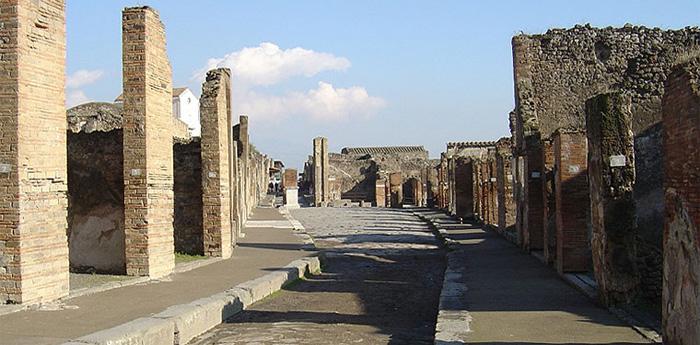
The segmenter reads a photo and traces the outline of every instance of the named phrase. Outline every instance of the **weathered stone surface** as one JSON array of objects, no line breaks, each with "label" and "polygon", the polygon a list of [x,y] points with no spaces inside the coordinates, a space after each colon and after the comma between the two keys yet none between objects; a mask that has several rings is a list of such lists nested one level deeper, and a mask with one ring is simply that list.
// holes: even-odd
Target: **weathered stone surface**
[{"label": "weathered stone surface", "polygon": [[69,290],[67,230],[67,169],[65,93],[65,54],[66,50],[65,5],[64,0],[15,0],[0,3],[0,27],[2,59],[0,61],[0,124],[0,212],[0,301],[16,303],[43,302],[66,296]]},{"label": "weathered stone surface", "polygon": [[664,172],[665,202],[663,293],[663,312],[664,343],[671,345],[700,343],[700,58],[696,58],[673,70],[667,82],[663,103],[663,119],[665,166]]},{"label": "weathered stone surface", "polygon": [[68,133],[68,194],[69,198],[68,221],[68,238],[71,270],[79,272],[92,272],[116,274],[125,274],[124,198],[122,129],[113,129],[105,132],[98,130],[91,132]]},{"label": "weathered stone surface", "polygon": [[595,97],[586,102],[588,150],[588,167],[591,207],[591,221],[592,229],[591,242],[594,271],[599,288],[602,301],[607,305],[626,304],[633,302],[636,298],[640,282],[636,262],[636,234],[635,201],[633,197],[633,188],[635,177],[633,139],[631,124],[630,97],[617,93],[609,93]]},{"label": "weathered stone surface", "polygon": [[92,102],[76,106],[67,110],[68,125],[68,130],[74,133],[108,132],[113,130],[122,128],[122,104],[118,103]]},{"label": "weathered stone surface", "polygon": [[231,256],[234,232],[232,226],[230,187],[229,185],[231,176],[230,171],[231,138],[230,129],[232,125],[230,103],[230,69],[216,69],[208,72],[202,88],[202,95],[200,99],[201,135],[202,175],[203,233],[204,255],[227,258]]},{"label": "weathered stone surface", "polygon": [[157,12],[149,7],[125,8],[122,15],[123,63],[123,88],[124,106],[123,113],[124,157],[126,260],[127,274],[159,277],[169,274],[174,267],[173,240],[173,163],[172,136],[172,96],[171,69],[166,50],[165,30]]}]

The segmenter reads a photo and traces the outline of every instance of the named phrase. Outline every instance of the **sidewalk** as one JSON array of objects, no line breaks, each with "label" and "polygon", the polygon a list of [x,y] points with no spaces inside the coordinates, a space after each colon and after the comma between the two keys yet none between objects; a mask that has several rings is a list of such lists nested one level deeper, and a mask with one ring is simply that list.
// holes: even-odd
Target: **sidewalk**
[{"label": "sidewalk", "polygon": [[[78,297],[64,301],[67,308],[55,311],[27,310],[0,316],[0,344],[60,344],[68,340],[122,324],[135,319],[158,313],[173,305],[186,303],[221,292],[243,282],[260,277],[297,259],[308,256],[310,253],[301,250],[303,243],[301,239],[293,234],[291,227],[283,228],[278,225],[286,219],[274,208],[256,208],[249,219],[254,226],[245,228],[245,238],[240,239],[232,258],[186,272],[173,274],[165,280],[124,287],[86,296]],[[271,222],[269,226],[265,226],[267,221]]]},{"label": "sidewalk", "polygon": [[539,262],[535,257],[526,254],[494,232],[485,230],[475,224],[461,224],[441,212],[417,208],[414,212],[432,223],[446,240],[450,249],[441,299],[436,338],[436,344],[450,344],[461,341],[478,344],[514,343],[521,344],[539,344],[543,343],[566,344],[641,344],[650,342],[632,328],[563,281],[555,272]]}]

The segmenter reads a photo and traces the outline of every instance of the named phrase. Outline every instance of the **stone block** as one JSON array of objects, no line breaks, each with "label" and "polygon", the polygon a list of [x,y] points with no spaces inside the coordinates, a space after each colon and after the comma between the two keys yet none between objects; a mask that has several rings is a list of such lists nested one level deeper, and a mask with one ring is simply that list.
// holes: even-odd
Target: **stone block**
[{"label": "stone block", "polygon": [[155,318],[140,318],[130,322],[76,339],[75,341],[89,344],[100,345],[171,345],[175,344],[175,324],[172,320],[168,320]]}]

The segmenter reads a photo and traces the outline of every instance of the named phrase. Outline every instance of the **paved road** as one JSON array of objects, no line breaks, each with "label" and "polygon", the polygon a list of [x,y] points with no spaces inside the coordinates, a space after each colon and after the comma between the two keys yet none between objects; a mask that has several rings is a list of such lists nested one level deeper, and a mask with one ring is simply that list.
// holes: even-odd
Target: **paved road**
[{"label": "paved road", "polygon": [[432,344],[439,297],[444,269],[444,254],[425,223],[405,211],[386,209],[367,209],[307,208],[292,211],[292,215],[304,225],[319,247],[326,251],[327,258],[322,274],[293,285],[254,306],[223,324],[193,340],[190,344],[424,344]]}]

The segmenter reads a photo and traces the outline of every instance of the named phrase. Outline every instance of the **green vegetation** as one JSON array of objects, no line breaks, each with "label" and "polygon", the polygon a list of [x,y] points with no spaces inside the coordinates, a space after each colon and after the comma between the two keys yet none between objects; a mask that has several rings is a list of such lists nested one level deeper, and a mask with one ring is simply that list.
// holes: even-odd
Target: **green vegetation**
[{"label": "green vegetation", "polygon": [[176,264],[181,263],[185,263],[200,260],[205,259],[208,257],[201,255],[195,255],[179,252],[175,252],[175,262]]}]

